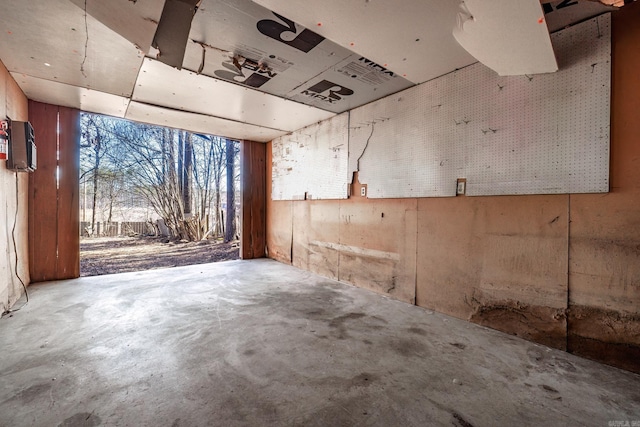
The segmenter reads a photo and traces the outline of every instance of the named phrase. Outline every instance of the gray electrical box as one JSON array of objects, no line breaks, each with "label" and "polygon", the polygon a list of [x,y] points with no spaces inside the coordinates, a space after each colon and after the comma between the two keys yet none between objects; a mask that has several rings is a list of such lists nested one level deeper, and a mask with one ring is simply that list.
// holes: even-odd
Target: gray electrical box
[{"label": "gray electrical box", "polygon": [[36,170],[37,162],[35,139],[34,131],[32,125],[28,122],[12,121],[10,125],[7,166],[7,169],[25,172],[31,172]]}]

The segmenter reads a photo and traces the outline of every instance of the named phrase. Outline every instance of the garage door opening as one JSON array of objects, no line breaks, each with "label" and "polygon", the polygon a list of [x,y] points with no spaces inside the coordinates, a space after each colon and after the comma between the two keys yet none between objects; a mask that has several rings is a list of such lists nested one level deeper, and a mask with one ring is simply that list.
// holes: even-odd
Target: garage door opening
[{"label": "garage door opening", "polygon": [[80,276],[89,276],[206,263],[239,258],[240,217],[240,183],[239,142],[221,137],[138,123],[95,114],[81,113],[81,120],[79,203],[80,207]]}]

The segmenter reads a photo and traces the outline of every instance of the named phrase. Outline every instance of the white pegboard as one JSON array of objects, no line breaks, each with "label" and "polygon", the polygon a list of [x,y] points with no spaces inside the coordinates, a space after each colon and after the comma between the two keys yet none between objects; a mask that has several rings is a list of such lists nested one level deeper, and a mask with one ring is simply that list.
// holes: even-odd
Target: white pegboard
[{"label": "white pegboard", "polygon": [[479,63],[351,111],[349,144],[349,172],[359,171],[360,182],[368,185],[368,197],[376,198],[455,196],[456,179],[467,178],[467,195],[542,194],[608,192],[609,183],[610,83],[611,75],[610,18],[607,14],[553,34],[552,39],[560,68],[560,72],[531,76],[501,77]]},{"label": "white pegboard", "polygon": [[304,128],[276,139],[272,142],[272,200],[333,199],[346,199],[348,195],[348,181],[347,177],[348,163],[348,113],[343,113],[330,119]]}]

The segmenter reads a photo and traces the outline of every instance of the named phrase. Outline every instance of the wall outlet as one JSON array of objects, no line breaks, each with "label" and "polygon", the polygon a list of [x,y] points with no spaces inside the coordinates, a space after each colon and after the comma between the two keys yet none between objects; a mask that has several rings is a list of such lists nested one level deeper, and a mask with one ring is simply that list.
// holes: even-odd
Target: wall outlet
[{"label": "wall outlet", "polygon": [[363,197],[366,197],[366,187],[361,187],[360,195]]},{"label": "wall outlet", "polygon": [[465,195],[466,193],[466,180],[464,179],[458,179],[457,182],[456,195]]}]

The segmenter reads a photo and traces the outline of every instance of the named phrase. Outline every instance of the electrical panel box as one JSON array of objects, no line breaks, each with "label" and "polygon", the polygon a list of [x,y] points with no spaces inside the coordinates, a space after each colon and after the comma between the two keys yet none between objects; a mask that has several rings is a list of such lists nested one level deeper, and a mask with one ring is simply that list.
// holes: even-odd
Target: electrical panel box
[{"label": "electrical panel box", "polygon": [[37,162],[35,139],[34,131],[32,125],[28,122],[12,121],[10,127],[10,135],[7,164],[7,169],[25,172],[31,172],[36,170]]}]

